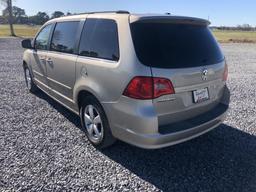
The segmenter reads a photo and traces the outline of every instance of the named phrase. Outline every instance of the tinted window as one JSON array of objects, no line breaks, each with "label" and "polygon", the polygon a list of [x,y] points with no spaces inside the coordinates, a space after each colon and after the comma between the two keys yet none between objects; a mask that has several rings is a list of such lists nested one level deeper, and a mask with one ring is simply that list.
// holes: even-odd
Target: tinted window
[{"label": "tinted window", "polygon": [[148,66],[156,67],[161,68],[181,68],[201,66],[206,65],[215,64],[225,59],[215,39],[207,26],[203,25],[180,24],[170,23],[152,23],[140,23],[138,22],[131,24],[131,28],[133,40],[137,56],[142,63]]},{"label": "tinted window", "polygon": [[41,50],[47,50],[48,42],[51,31],[53,25],[51,24],[46,26],[39,32],[39,33],[35,40],[35,48]]},{"label": "tinted window", "polygon": [[52,40],[51,45],[51,50],[60,52],[69,53],[74,53],[76,36],[77,34],[79,23],[80,22],[60,22],[62,23],[57,23],[57,24],[54,31]]},{"label": "tinted window", "polygon": [[114,20],[102,19],[87,19],[83,30],[80,44],[79,53],[80,55],[85,56],[100,58],[112,60],[116,61],[119,60],[119,51],[118,38],[117,25]]}]

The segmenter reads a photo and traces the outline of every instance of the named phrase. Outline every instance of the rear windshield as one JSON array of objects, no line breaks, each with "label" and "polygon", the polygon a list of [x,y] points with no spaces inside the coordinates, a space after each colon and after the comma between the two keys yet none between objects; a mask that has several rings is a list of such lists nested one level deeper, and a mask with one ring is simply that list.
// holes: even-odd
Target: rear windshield
[{"label": "rear windshield", "polygon": [[215,64],[222,61],[224,57],[216,41],[208,27],[209,26],[203,25],[181,24],[173,23],[145,22],[147,23],[140,22],[136,22],[131,24],[131,28],[132,36],[137,56],[141,63],[148,66],[160,68],[184,68],[201,66]]}]

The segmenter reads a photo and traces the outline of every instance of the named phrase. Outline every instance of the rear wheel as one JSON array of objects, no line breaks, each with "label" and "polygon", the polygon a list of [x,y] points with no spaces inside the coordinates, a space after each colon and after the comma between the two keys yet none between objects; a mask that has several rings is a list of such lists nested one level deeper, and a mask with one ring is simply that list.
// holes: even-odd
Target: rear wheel
[{"label": "rear wheel", "polygon": [[81,123],[89,141],[97,148],[102,149],[107,147],[111,145],[115,142],[115,138],[112,135],[106,115],[102,107],[98,101],[92,96],[88,96],[82,101],[81,105],[80,112]]},{"label": "rear wheel", "polygon": [[33,93],[37,91],[38,89],[36,85],[35,85],[33,81],[32,76],[28,67],[26,65],[24,68],[25,77],[25,81],[26,85],[28,91]]}]

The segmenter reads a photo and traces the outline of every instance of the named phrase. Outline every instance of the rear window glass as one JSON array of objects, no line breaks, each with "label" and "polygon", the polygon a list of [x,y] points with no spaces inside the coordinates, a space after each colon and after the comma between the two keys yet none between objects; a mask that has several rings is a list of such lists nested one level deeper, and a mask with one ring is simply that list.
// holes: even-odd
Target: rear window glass
[{"label": "rear window glass", "polygon": [[141,22],[136,22],[131,24],[131,28],[132,36],[137,56],[140,62],[148,66],[160,68],[184,68],[215,64],[222,61],[224,57],[216,41],[208,27],[204,25],[181,24],[173,23]]},{"label": "rear window glass", "polygon": [[79,55],[83,56],[92,57],[110,60],[117,61],[119,60],[119,53],[118,36],[117,25],[115,21],[114,20],[106,19],[87,19],[85,23],[81,38],[79,51]]}]

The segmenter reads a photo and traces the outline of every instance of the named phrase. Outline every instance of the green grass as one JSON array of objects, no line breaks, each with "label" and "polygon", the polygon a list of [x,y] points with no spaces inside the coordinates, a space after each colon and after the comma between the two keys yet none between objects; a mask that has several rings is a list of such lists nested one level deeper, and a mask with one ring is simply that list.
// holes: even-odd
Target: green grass
[{"label": "green grass", "polygon": [[[20,37],[33,37],[36,33],[40,27],[41,26],[37,26],[21,25],[14,25],[14,30],[16,35]],[[10,30],[9,25],[1,25],[0,23],[0,37],[5,37],[10,36]]]},{"label": "green grass", "polygon": [[248,31],[229,31],[215,30],[217,31],[213,31],[213,33],[219,42],[245,42],[256,43],[256,32]]},{"label": "green grass", "polygon": [[[247,42],[256,43],[256,32],[242,31],[230,31],[214,30],[213,33],[219,42]],[[14,25],[15,34],[18,36],[23,37],[34,37],[34,36],[38,30],[39,30],[40,26],[18,25]],[[0,37],[6,37],[10,35],[9,25],[0,25]]]}]

